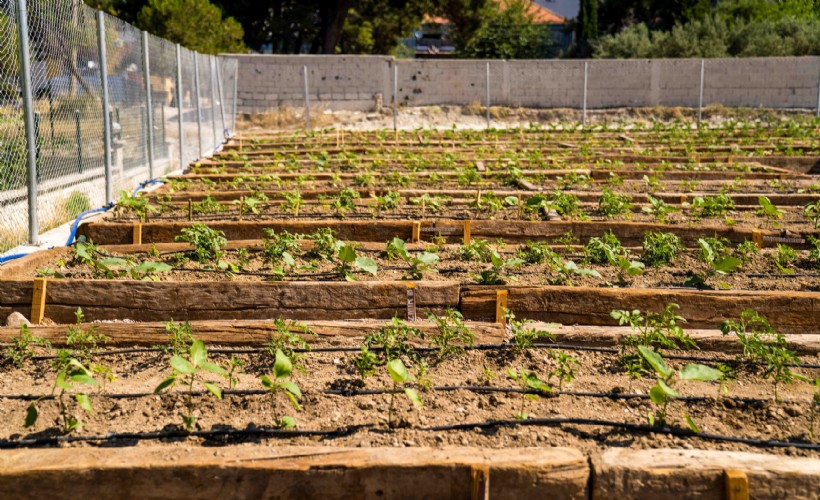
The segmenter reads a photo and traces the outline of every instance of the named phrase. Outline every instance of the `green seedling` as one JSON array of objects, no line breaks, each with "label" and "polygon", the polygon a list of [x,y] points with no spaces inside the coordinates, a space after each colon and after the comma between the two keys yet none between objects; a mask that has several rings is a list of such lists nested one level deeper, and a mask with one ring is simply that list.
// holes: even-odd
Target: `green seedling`
[{"label": "green seedling", "polygon": [[709,217],[714,218],[720,217],[730,211],[735,209],[735,205],[732,199],[723,192],[715,196],[709,196],[695,197],[692,201],[691,205],[697,218]]},{"label": "green seedling", "polygon": [[194,341],[191,324],[187,321],[183,323],[175,323],[171,320],[165,324],[165,331],[169,334],[168,345],[159,347],[165,352],[169,352],[173,355],[179,356],[189,351]]},{"label": "green seedling", "polygon": [[375,178],[373,174],[369,172],[365,172],[363,173],[355,175],[353,181],[354,184],[361,187],[370,187],[375,185]]},{"label": "green seedling", "polygon": [[646,195],[650,205],[642,207],[642,212],[652,215],[656,221],[663,223],[667,222],[669,214],[678,210],[669,205],[660,198],[656,198],[650,195]]},{"label": "green seedling", "polygon": [[521,387],[523,391],[519,411],[513,416],[519,420],[524,420],[528,419],[530,415],[525,410],[525,405],[527,400],[536,400],[542,395],[550,395],[552,392],[552,386],[540,380],[534,371],[518,370],[509,366],[507,369],[508,378],[517,382]]},{"label": "green seedling", "polygon": [[643,243],[643,253],[641,259],[645,264],[655,267],[671,264],[671,262],[683,248],[682,242],[678,236],[673,233],[666,233],[649,231],[645,233]]},{"label": "green seedling", "polygon": [[395,396],[399,386],[401,386],[406,397],[417,407],[423,407],[423,401],[418,392],[414,389],[409,387],[404,387],[408,383],[416,380],[408,371],[401,359],[394,359],[386,363],[387,370],[393,384],[391,395],[388,417],[388,426],[393,429],[394,425],[393,416],[394,418]]},{"label": "green seedling", "polygon": [[299,241],[304,236],[300,234],[294,234],[284,231],[277,233],[273,229],[265,228],[263,230],[266,236],[262,238],[264,243],[263,252],[267,257],[272,267],[274,274],[280,277],[284,277],[285,271],[285,266],[292,267],[296,265],[294,255],[300,250]]},{"label": "green seedling", "polygon": [[742,360],[749,363],[762,363],[766,366],[763,372],[763,378],[772,380],[774,399],[778,401],[778,389],[781,384],[789,384],[796,380],[808,380],[803,376],[793,371],[790,366],[800,365],[800,360],[793,351],[789,349],[785,335],[778,333],[768,320],[757,312],[751,309],[743,311],[738,319],[725,321],[721,326],[721,330],[724,335],[731,334],[735,335],[743,349]]},{"label": "green seedling", "polygon": [[229,368],[227,371],[226,378],[231,389],[235,388],[239,381],[238,375],[242,373],[245,363],[242,359],[232,355],[229,361]]},{"label": "green seedling", "polygon": [[626,257],[629,253],[622,245],[619,239],[610,231],[608,231],[600,237],[591,237],[583,250],[585,258],[591,263],[600,265],[609,263],[609,253]]},{"label": "green seedling", "polygon": [[234,205],[238,205],[239,209],[239,213],[240,221],[246,211],[256,215],[259,214],[260,207],[262,203],[262,199],[252,196],[242,197],[240,200],[234,200],[233,203]]},{"label": "green seedling", "polygon": [[577,358],[561,350],[549,350],[550,356],[556,363],[556,368],[549,372],[549,380],[554,376],[558,379],[558,387],[559,393],[562,389],[563,382],[570,383],[576,378],[576,368],[580,366],[580,363]]},{"label": "green seedling", "polygon": [[300,191],[294,190],[295,191],[286,192],[282,193],[282,197],[284,198],[285,202],[282,206],[289,210],[293,213],[294,217],[298,217],[300,209],[304,205],[304,201]]},{"label": "green seedling", "polygon": [[[739,258],[728,255],[728,249],[722,239],[714,238],[699,238],[697,241],[699,248],[698,257],[708,266],[705,272],[701,274],[691,274],[684,282],[684,286],[692,286],[698,288],[708,288],[707,282],[716,275],[725,275],[734,271],[740,266],[741,262]],[[722,281],[718,281],[718,286],[726,289],[730,288],[729,284]]]},{"label": "green seedling", "polygon": [[626,370],[627,374],[635,378],[640,378],[643,374],[648,373],[648,367],[643,359],[636,350],[639,345],[648,346],[659,352],[663,349],[680,350],[698,349],[697,344],[692,337],[685,333],[681,325],[687,321],[676,313],[678,304],[669,303],[662,313],[648,312],[644,315],[640,310],[613,310],[610,314],[612,318],[618,321],[619,325],[629,325],[635,335],[628,335],[623,337],[620,346],[619,364]]},{"label": "green seedling", "polygon": [[560,256],[557,253],[553,251],[547,243],[541,242],[526,241],[524,247],[519,249],[515,254],[527,264],[542,264],[555,261],[560,260]]},{"label": "green seedling", "polygon": [[535,213],[539,213],[545,218],[549,218],[551,211],[555,211],[558,215],[570,217],[575,217],[582,218],[583,213],[580,207],[580,200],[575,194],[565,193],[557,190],[548,195],[538,194],[528,198],[525,202],[525,208],[528,212]]},{"label": "green seedling", "polygon": [[[677,381],[681,380],[696,381],[712,381],[721,379],[723,375],[722,371],[700,364],[687,364],[684,368],[677,372],[667,365],[660,354],[646,346],[640,345],[637,348],[642,357],[658,376],[656,383],[649,391],[650,400],[659,408],[653,413],[648,415],[649,425],[655,427],[666,427],[667,413],[669,403],[681,395],[675,387]],[[692,432],[698,433],[699,429],[693,419],[684,412],[683,416]]]},{"label": "green seedling", "polygon": [[101,392],[105,394],[106,384],[115,382],[117,379],[116,375],[111,367],[106,365],[96,364],[97,363],[90,365],[91,372],[98,376],[102,383],[101,386]]},{"label": "green seedling", "polygon": [[439,212],[444,204],[445,198],[440,196],[432,196],[426,193],[422,195],[423,196],[411,198],[410,201],[413,205],[422,206],[421,216],[424,217],[427,210],[434,213]]},{"label": "green seedling", "polygon": [[188,431],[192,430],[197,419],[194,413],[194,403],[193,398],[194,388],[197,383],[201,383],[207,392],[222,400],[222,390],[217,384],[207,381],[202,378],[206,371],[222,377],[226,377],[227,373],[222,367],[208,361],[207,349],[203,341],[197,340],[192,344],[187,358],[176,355],[171,357],[170,362],[172,374],[164,380],[155,388],[154,392],[159,393],[177,383],[178,379],[183,379],[183,384],[187,386],[187,392],[185,396],[185,402],[187,413],[181,415],[183,424]]},{"label": "green seedling", "polygon": [[752,257],[760,253],[760,249],[754,242],[750,241],[745,241],[738,244],[735,250],[734,254],[740,261],[742,265],[748,263],[752,261]]},{"label": "green seedling", "polygon": [[584,173],[571,172],[565,175],[556,177],[556,180],[558,187],[563,190],[569,190],[577,187],[584,188],[592,182],[592,178],[588,175]]},{"label": "green seedling", "polygon": [[631,196],[618,194],[614,192],[608,187],[604,187],[598,203],[598,210],[600,214],[608,218],[612,218],[630,214],[632,209],[631,200],[632,200]]},{"label": "green seedling", "polygon": [[281,393],[285,394],[294,408],[299,412],[301,408],[299,401],[302,397],[302,393],[297,384],[290,379],[293,370],[293,366],[290,360],[280,349],[275,352],[275,361],[273,367],[273,372],[269,375],[261,375],[260,380],[262,386],[268,393],[270,397],[272,410],[274,415],[274,423],[277,427],[287,429],[297,426],[294,417],[286,416],[278,417],[277,404],[277,396]]},{"label": "green seedling", "polygon": [[533,322],[530,320],[517,320],[513,312],[505,308],[504,315],[507,325],[508,332],[515,350],[520,353],[528,350],[534,347],[537,342],[544,341],[555,342],[555,336],[551,333],[545,330],[538,330],[527,326]]},{"label": "green seedling", "polygon": [[193,223],[191,226],[182,230],[182,234],[175,237],[175,241],[187,243],[193,246],[194,250],[191,253],[192,258],[201,264],[209,262],[218,264],[224,255],[224,249],[227,245],[227,240],[223,231],[213,229],[202,223]]},{"label": "green seedling", "polygon": [[313,246],[308,253],[308,257],[317,258],[329,261],[333,260],[337,252],[339,243],[335,236],[335,232],[329,228],[321,228],[311,235],[307,235],[307,239],[313,242]]},{"label": "green seedling", "polygon": [[499,255],[497,251],[493,250],[490,255],[490,269],[483,270],[478,274],[471,275],[480,285],[499,285],[503,284],[508,280],[517,280],[509,275],[508,271],[515,268],[519,267],[524,264],[523,260],[515,257],[505,260]]},{"label": "green seedling", "polygon": [[430,338],[430,347],[436,349],[437,353],[437,360],[440,362],[446,359],[456,357],[464,354],[465,350],[464,345],[472,349],[475,339],[475,335],[469,327],[464,323],[462,314],[458,311],[447,307],[443,316],[438,316],[431,313],[427,313],[427,318],[435,323],[438,329],[438,334]]},{"label": "green seedling", "polygon": [[[99,385],[91,373],[79,360],[70,357],[61,366],[57,372],[51,394],[57,400],[59,407],[59,418],[57,422],[64,435],[79,429],[84,425],[81,421],[69,413],[68,403],[66,399],[66,395],[73,395],[78,407],[89,414],[93,413],[92,398],[84,392],[75,391],[74,383],[89,386],[95,386]],[[28,406],[24,426],[28,428],[36,424],[39,416],[39,403],[46,397],[40,397]]]},{"label": "green seedling", "polygon": [[302,335],[315,335],[314,331],[306,325],[298,322],[285,320],[284,318],[280,317],[274,320],[274,330],[271,334],[271,340],[263,346],[274,359],[277,351],[282,351],[294,365],[297,369],[302,370],[302,355],[296,351],[306,351],[310,350],[309,345]]},{"label": "green seedling", "polygon": [[759,208],[756,210],[756,214],[762,217],[778,220],[782,218],[784,214],[784,210],[778,208],[772,203],[768,197],[760,195],[758,199]]},{"label": "green seedling", "polygon": [[417,254],[413,254],[408,251],[405,242],[401,239],[397,237],[387,243],[387,247],[385,253],[389,259],[398,259],[402,260],[409,266],[407,279],[413,280],[417,280],[421,279],[425,271],[438,272],[432,267],[439,262],[439,258],[437,254],[430,252],[422,252]]},{"label": "green seedling", "polygon": [[362,382],[368,376],[374,375],[377,371],[377,367],[381,364],[378,355],[367,346],[363,346],[359,355],[353,359],[353,363],[356,370],[360,375]]},{"label": "green seedling", "polygon": [[463,244],[457,251],[460,259],[464,261],[481,262],[489,262],[491,257],[492,251],[490,244],[487,240],[473,239],[468,243]]},{"label": "green seedling", "polygon": [[123,212],[128,211],[133,212],[141,221],[145,222],[148,218],[149,213],[155,213],[160,212],[158,208],[151,205],[148,198],[144,197],[131,197],[127,191],[120,191],[120,196],[117,202],[117,209],[118,217],[121,218]]},{"label": "green seedling", "polygon": [[403,199],[400,193],[395,191],[391,191],[382,196],[376,196],[376,202],[378,213],[380,216],[383,211],[392,211],[397,209],[401,206]]},{"label": "green seedling", "polygon": [[201,214],[208,214],[219,213],[224,209],[223,205],[219,203],[219,201],[214,198],[210,196],[206,196],[201,202],[193,203],[191,208],[194,213]]},{"label": "green seedling", "polygon": [[794,274],[794,270],[789,267],[797,258],[797,253],[793,248],[787,245],[778,243],[777,246],[777,250],[772,260],[782,274]]},{"label": "green seedling", "polygon": [[816,267],[820,267],[820,239],[817,238],[811,235],[806,235],[806,240],[809,244],[811,248],[810,248],[808,257],[810,262]]},{"label": "green seedling", "polygon": [[17,368],[21,368],[27,360],[31,360],[34,355],[33,347],[38,346],[51,349],[50,343],[43,338],[32,335],[27,324],[20,325],[20,334],[11,339],[11,345],[6,352],[3,353],[3,360]]},{"label": "green seedling", "polygon": [[508,207],[518,206],[518,198],[514,196],[509,196],[502,198],[495,195],[493,191],[488,191],[482,195],[480,192],[476,194],[476,198],[470,203],[470,207],[474,208],[478,211],[484,211],[492,216]]},{"label": "green seedling", "polygon": [[380,348],[384,362],[403,357],[405,357],[415,364],[422,358],[409,342],[412,339],[424,339],[425,335],[422,331],[409,325],[400,319],[395,317],[390,322],[376,331],[365,336],[365,346],[369,349],[376,347]]},{"label": "green seedling", "polygon": [[79,307],[75,313],[76,320],[75,325],[69,326],[66,338],[66,345],[72,348],[73,355],[83,361],[88,362],[99,349],[99,344],[104,344],[110,339],[102,334],[95,334],[97,326],[92,326],[87,329],[83,329],[84,315],[82,309]]},{"label": "green seedling", "polygon": [[339,273],[342,278],[348,281],[355,281],[354,268],[372,275],[376,275],[378,271],[378,264],[371,258],[358,255],[354,246],[338,240],[336,257],[339,260],[334,270]]},{"label": "green seedling", "polygon": [[348,187],[341,190],[337,196],[332,200],[331,205],[341,217],[348,211],[353,210],[356,208],[355,200],[360,198],[360,195],[358,191]]},{"label": "green seedling", "polygon": [[476,168],[472,167],[466,167],[458,171],[457,180],[458,184],[465,187],[469,187],[477,183],[481,182],[483,178],[481,174]]},{"label": "green seedling", "polygon": [[820,200],[812,202],[804,206],[803,210],[803,214],[807,221],[811,222],[816,230],[817,229],[820,228]]}]

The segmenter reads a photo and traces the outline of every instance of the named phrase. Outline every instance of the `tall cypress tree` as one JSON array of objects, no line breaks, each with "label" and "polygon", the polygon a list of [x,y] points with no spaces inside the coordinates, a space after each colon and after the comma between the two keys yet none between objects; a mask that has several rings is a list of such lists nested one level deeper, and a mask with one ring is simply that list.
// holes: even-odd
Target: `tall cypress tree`
[{"label": "tall cypress tree", "polygon": [[576,32],[576,39],[577,55],[583,57],[589,57],[591,53],[591,49],[590,42],[596,39],[598,35],[598,0],[581,0]]}]

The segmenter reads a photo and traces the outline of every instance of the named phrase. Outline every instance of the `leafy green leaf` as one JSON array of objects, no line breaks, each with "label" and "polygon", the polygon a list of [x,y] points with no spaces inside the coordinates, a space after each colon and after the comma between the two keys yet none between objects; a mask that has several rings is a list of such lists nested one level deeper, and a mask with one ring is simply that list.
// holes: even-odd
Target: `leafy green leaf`
[{"label": "leafy green leaf", "polygon": [[179,356],[173,356],[170,360],[170,366],[175,370],[180,373],[185,374],[191,374],[196,373],[195,367],[187,360]]},{"label": "leafy green leaf", "polygon": [[413,389],[409,388],[405,388],[404,391],[406,395],[415,406],[419,407],[423,407],[423,401],[421,397],[417,391]]},{"label": "leafy green leaf", "polygon": [[203,383],[207,390],[215,396],[220,399],[222,399],[222,391],[220,387],[213,383],[209,382],[203,382]]},{"label": "leafy green leaf", "polygon": [[69,377],[72,382],[88,385],[97,386],[98,384],[96,380],[91,376],[84,373],[74,373]]},{"label": "leafy green leaf", "polygon": [[77,402],[81,409],[82,409],[88,413],[92,413],[93,411],[91,398],[85,394],[79,393],[74,396]]},{"label": "leafy green leaf", "polygon": [[387,363],[388,372],[393,381],[397,383],[403,383],[409,381],[413,379],[407,370],[404,364],[401,360],[397,358],[392,360]]},{"label": "leafy green leaf", "polygon": [[679,397],[680,394],[673,388],[667,384],[663,379],[657,379],[657,385],[667,396],[672,397]]},{"label": "leafy green leaf", "polygon": [[352,245],[346,244],[342,244],[338,250],[338,257],[342,262],[349,263],[356,261],[356,252]]},{"label": "leafy green leaf", "polygon": [[143,262],[135,268],[135,271],[141,274],[157,274],[166,272],[170,271],[174,268],[167,264],[160,262],[145,261]]},{"label": "leafy green leaf", "polygon": [[356,257],[354,265],[363,271],[375,275],[378,270],[378,266],[376,262],[372,259],[368,257]]},{"label": "leafy green leaf", "polygon": [[439,256],[435,253],[427,252],[423,252],[416,257],[418,261],[424,264],[429,265],[433,265],[439,261]]},{"label": "leafy green leaf", "polygon": [[275,378],[278,379],[287,377],[291,376],[293,368],[292,364],[289,358],[284,353],[281,349],[277,349],[275,355],[275,361],[273,369]]},{"label": "leafy green leaf", "polygon": [[190,351],[191,364],[196,367],[200,366],[203,362],[207,360],[207,350],[204,342],[200,340],[193,341]]},{"label": "leafy green leaf", "polygon": [[664,378],[668,378],[674,371],[665,363],[660,355],[651,349],[645,346],[638,346],[639,352],[655,371]]},{"label": "leafy green leaf", "polygon": [[654,404],[659,405],[664,405],[668,401],[668,397],[664,390],[657,384],[650,389],[649,393],[650,399]]},{"label": "leafy green leaf", "polygon": [[214,363],[207,361],[203,361],[200,366],[201,369],[224,376],[227,374],[226,370],[220,366]]},{"label": "leafy green leaf", "polygon": [[729,273],[735,271],[740,264],[741,264],[741,260],[735,257],[730,256],[726,256],[714,262],[714,268],[717,272],[722,274]]},{"label": "leafy green leaf", "polygon": [[689,415],[684,413],[683,415],[690,429],[695,433],[700,433],[700,431],[698,427],[694,421]]},{"label": "leafy green leaf", "polygon": [[682,380],[689,380],[708,381],[719,380],[723,375],[721,371],[701,364],[688,364],[680,371],[679,375]]},{"label": "leafy green leaf", "polygon": [[280,427],[284,429],[290,429],[295,427],[296,426],[296,422],[294,418],[289,416],[283,416],[280,421]]},{"label": "leafy green leaf", "polygon": [[281,387],[301,400],[302,394],[300,389],[297,384],[292,381],[282,381],[280,384]]},{"label": "leafy green leaf", "polygon": [[158,393],[174,384],[176,380],[176,376],[171,376],[162,381],[154,390],[155,393]]}]

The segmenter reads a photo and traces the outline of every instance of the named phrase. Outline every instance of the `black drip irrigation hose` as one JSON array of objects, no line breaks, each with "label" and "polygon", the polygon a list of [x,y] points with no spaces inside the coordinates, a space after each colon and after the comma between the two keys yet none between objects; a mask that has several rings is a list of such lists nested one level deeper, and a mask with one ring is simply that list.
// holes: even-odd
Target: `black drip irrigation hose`
[{"label": "black drip irrigation hose", "polygon": [[[735,359],[717,360],[710,358],[699,356],[671,354],[664,354],[664,359],[669,359],[707,363],[729,363],[744,364],[754,366],[765,366],[766,362],[754,362]],[[577,351],[608,353],[619,353],[620,349],[616,348],[585,346],[557,343],[553,344],[543,343],[535,343],[532,348],[563,349]],[[126,354],[151,353],[161,353],[165,351],[162,347],[146,347],[144,348],[132,348],[105,350],[94,353],[94,357],[102,357]],[[346,353],[361,352],[361,347],[321,347],[317,348],[293,348],[292,352],[301,354],[308,353]],[[214,354],[253,354],[268,353],[269,349],[259,348],[238,349],[234,348],[213,348],[208,351]],[[472,346],[463,346],[464,351],[474,350],[479,351],[511,350],[516,348],[511,344],[479,344]],[[790,363],[785,366],[810,369],[820,369],[820,364],[810,363]],[[438,348],[426,347],[417,347],[413,350],[420,353],[436,352]],[[44,355],[40,356],[31,356],[33,360],[47,360],[56,359],[55,355]],[[375,352],[383,352],[383,348],[374,346],[368,349]]]},{"label": "black drip irrigation hose", "polygon": [[[301,437],[339,438],[349,436],[364,430],[377,429],[376,425],[366,424],[327,430],[285,430],[276,428],[216,429],[187,432],[183,430],[128,433],[109,433],[104,435],[60,436],[14,440],[0,440],[0,449],[28,448],[54,446],[67,443],[185,439],[195,437],[207,439],[261,437],[287,439]],[[480,422],[413,428],[416,432],[474,431],[505,427],[533,426],[540,427],[551,427],[569,425],[605,427],[643,433],[669,435],[684,438],[696,438],[710,441],[738,443],[761,448],[795,448],[815,451],[820,450],[820,444],[748,438],[706,433],[697,433],[684,429],[654,427],[642,424],[595,419],[557,417],[559,418],[538,418],[522,420],[489,420]]]},{"label": "black drip irrigation hose", "polygon": [[[481,394],[489,394],[493,393],[510,394],[535,395],[545,398],[553,398],[563,396],[582,398],[590,398],[620,400],[640,399],[645,400],[650,399],[649,394],[631,393],[574,391],[561,391],[549,392],[513,387],[465,386],[439,386],[423,388],[421,391],[442,392],[466,391]],[[200,397],[209,394],[207,391],[178,391],[174,392],[110,393],[93,394],[92,397],[108,399],[139,399],[154,396],[184,396],[188,395]],[[404,388],[380,388],[378,389],[327,389],[315,391],[320,394],[333,396],[350,397],[396,394],[404,393]],[[719,399],[709,396],[678,396],[674,400],[684,403],[711,403],[728,400],[741,404],[752,405],[766,404],[772,399],[724,396]],[[0,400],[33,401],[55,400],[57,396],[50,394],[41,395],[23,394],[0,394]],[[252,396],[267,395],[268,391],[261,389],[223,389],[223,395],[241,396]],[[781,403],[804,403],[796,400],[782,400]]]}]

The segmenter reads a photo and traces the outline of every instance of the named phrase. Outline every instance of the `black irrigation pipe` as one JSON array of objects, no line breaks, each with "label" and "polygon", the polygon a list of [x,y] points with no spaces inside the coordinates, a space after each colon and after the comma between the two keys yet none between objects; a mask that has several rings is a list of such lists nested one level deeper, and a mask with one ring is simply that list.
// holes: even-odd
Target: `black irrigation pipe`
[{"label": "black irrigation pipe", "polygon": [[[619,400],[639,399],[646,400],[650,399],[649,394],[631,393],[601,392],[579,391],[562,391],[550,392],[512,387],[501,387],[465,385],[463,386],[440,386],[421,388],[423,392],[444,392],[465,391],[483,394],[499,393],[508,394],[537,395],[546,398],[556,398],[562,396]],[[199,397],[210,394],[206,391],[170,391],[166,392],[105,393],[91,394],[92,397],[107,399],[139,399],[154,396],[195,396]],[[404,392],[403,388],[380,388],[376,389],[326,389],[314,391],[315,393],[334,396],[349,397],[396,394],[400,394]],[[760,398],[724,396],[719,399],[709,396],[681,396],[673,399],[685,403],[711,403],[728,400],[743,404],[752,404],[757,405],[772,402],[771,398]],[[59,397],[52,394],[35,395],[31,394],[0,394],[0,400],[32,401],[53,400]],[[241,396],[258,396],[270,394],[264,389],[223,389],[223,395]],[[781,400],[780,403],[805,403],[797,400]]]},{"label": "black irrigation pipe", "polygon": [[[286,438],[309,437],[339,438],[349,436],[363,430],[376,429],[371,423],[328,430],[289,430],[265,428],[254,428],[238,429],[226,428],[187,432],[183,430],[128,433],[111,433],[103,435],[61,436],[13,440],[0,440],[0,449],[24,448],[54,446],[65,443],[158,440],[173,439],[199,438],[252,437]],[[647,425],[596,419],[558,417],[560,418],[538,418],[523,420],[489,420],[480,422],[413,428],[412,430],[422,432],[470,431],[509,427],[527,426],[548,427],[570,425],[605,427],[649,434],[661,434],[684,438],[697,438],[710,441],[738,443],[761,448],[794,448],[810,450],[820,450],[820,444],[748,438],[707,433],[695,433],[684,429],[651,427]]]},{"label": "black irrigation pipe", "polygon": [[[620,352],[619,348],[597,347],[558,343],[553,344],[543,343],[534,343],[533,348],[551,348],[616,354]],[[766,362],[754,362],[739,360],[734,358],[721,360],[699,356],[671,354],[665,354],[664,358],[668,359],[714,363],[720,362],[763,366]],[[101,357],[125,354],[142,353],[161,353],[165,351],[160,347],[148,347],[146,348],[130,348],[106,350],[94,353],[94,357]],[[291,350],[296,353],[329,353],[360,352],[362,347],[319,347],[317,348],[295,348]],[[213,348],[208,351],[214,354],[250,354],[267,353],[267,349],[255,348],[244,349],[228,348]],[[472,346],[463,346],[464,351],[472,350],[483,351],[508,350],[516,348],[513,344],[479,344]],[[820,364],[810,363],[791,363],[786,365],[790,367],[812,369],[820,369]],[[438,349],[430,347],[417,347],[413,350],[421,353],[438,351]],[[32,360],[48,360],[57,358],[52,355],[44,355],[40,356],[32,356]],[[384,349],[374,346],[369,349],[375,352],[380,352]]]}]

